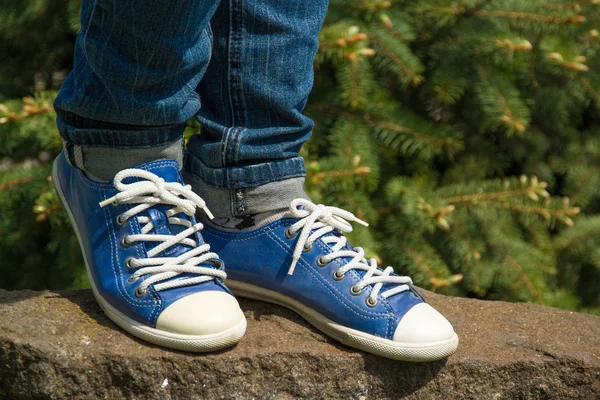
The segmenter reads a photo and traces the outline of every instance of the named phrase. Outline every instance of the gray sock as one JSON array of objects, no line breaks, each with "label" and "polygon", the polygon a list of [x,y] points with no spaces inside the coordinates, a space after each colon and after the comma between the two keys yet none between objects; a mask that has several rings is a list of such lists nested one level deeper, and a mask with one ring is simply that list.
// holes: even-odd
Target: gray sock
[{"label": "gray sock", "polygon": [[211,220],[205,217],[202,221],[203,223],[221,230],[232,232],[240,232],[253,230],[290,215],[289,208],[278,210],[251,215],[246,215],[242,217],[216,217]]},{"label": "gray sock", "polygon": [[289,215],[289,209],[291,201],[296,198],[308,198],[303,189],[304,178],[293,178],[274,182],[254,187],[233,189],[217,188],[208,185],[192,173],[184,172],[184,180],[192,186],[193,190],[205,200],[208,207],[215,217],[213,220],[208,220],[203,212],[199,215],[200,221],[223,230],[236,231],[244,231],[256,229]]},{"label": "gray sock", "polygon": [[75,146],[74,150],[75,166],[84,171],[90,178],[101,181],[111,181],[118,172],[124,169],[135,167],[141,164],[158,160],[173,159],[177,161],[180,167],[183,165],[183,138],[164,145],[149,147],[113,147],[91,146]]}]

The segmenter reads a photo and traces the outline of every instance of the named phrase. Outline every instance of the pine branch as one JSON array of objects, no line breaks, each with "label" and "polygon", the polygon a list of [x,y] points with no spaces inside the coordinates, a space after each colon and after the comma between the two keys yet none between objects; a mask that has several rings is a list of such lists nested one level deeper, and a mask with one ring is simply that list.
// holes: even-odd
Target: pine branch
[{"label": "pine branch", "polygon": [[520,133],[524,133],[529,125],[530,113],[528,108],[520,98],[520,94],[511,81],[504,78],[498,73],[493,76],[480,65],[478,65],[477,70],[482,83],[478,87],[477,94],[483,109],[490,117],[492,127],[498,124],[505,126],[509,135],[514,131]]},{"label": "pine branch", "polygon": [[341,178],[349,176],[356,176],[363,175],[371,173],[371,169],[365,166],[346,170],[336,170],[320,172],[314,175],[307,176],[307,179],[311,180],[314,183],[322,183],[325,178]]},{"label": "pine branch", "polygon": [[582,77],[581,78],[580,76],[579,81],[586,90],[591,95],[594,100],[596,107],[596,108],[600,108],[600,94],[589,82],[589,81]]},{"label": "pine branch", "polygon": [[576,247],[578,244],[587,242],[591,240],[592,247],[596,248],[596,243],[600,243],[600,215],[594,215],[586,218],[580,217],[577,221],[577,229],[567,229],[561,232],[554,240],[554,246],[560,251],[568,251]]},{"label": "pine branch", "polygon": [[379,121],[376,120],[367,122],[371,125],[383,129],[392,131],[400,134],[412,136],[431,143],[436,146],[441,148],[445,148],[454,147],[458,144],[450,138],[445,138],[435,137],[431,135],[398,124],[385,121]]},{"label": "pine branch", "polygon": [[526,286],[531,295],[532,295],[538,304],[543,304],[542,298],[540,294],[535,287],[523,269],[523,268],[514,258],[509,255],[505,255],[504,259],[513,267],[518,274],[521,280]]},{"label": "pine branch", "polygon": [[414,265],[422,271],[428,276],[427,282],[432,286],[432,290],[435,291],[450,286],[459,282],[463,279],[463,274],[455,274],[445,278],[436,277],[428,262],[422,254],[404,242],[399,246],[413,261]]},{"label": "pine branch", "polygon": [[487,17],[504,18],[512,20],[528,20],[541,23],[556,24],[583,24],[586,20],[585,16],[574,14],[566,16],[554,15],[542,15],[530,13],[495,10],[492,11],[488,10],[480,10],[474,13],[476,16]]},{"label": "pine branch", "polygon": [[558,4],[542,4],[541,6],[544,8],[548,8],[561,10],[568,9],[573,9],[577,12],[580,12],[582,8],[592,6],[600,6],[599,0],[579,0],[568,3]]},{"label": "pine branch", "polygon": [[22,101],[20,110],[15,109],[16,107],[11,107],[4,104],[0,103],[0,124],[16,123],[27,118],[46,113],[51,113],[53,110],[49,103],[46,99],[41,98],[25,97]]},{"label": "pine branch", "polygon": [[530,197],[534,196],[535,200],[540,191],[544,190],[547,186],[546,182],[542,182],[543,185],[538,187],[532,187],[532,186],[514,190],[510,190],[488,193],[479,193],[443,198],[443,200],[450,204],[454,204],[454,205],[466,202],[476,203],[482,200],[504,200],[509,197]]},{"label": "pine branch", "polygon": [[378,119],[368,114],[363,114],[351,113],[339,108],[317,104],[313,104],[312,108],[340,117],[352,120],[358,118],[366,125],[376,129],[380,132],[387,131],[396,134],[392,136],[388,135],[383,135],[383,140],[386,146],[393,146],[393,142],[397,139],[397,135],[410,136],[428,144],[433,152],[446,151],[450,153],[460,150],[463,144],[453,137],[435,136],[409,127],[398,123]]},{"label": "pine branch", "polygon": [[529,21],[541,24],[566,25],[579,25],[586,22],[586,17],[578,13],[573,13],[566,15],[559,13],[547,15],[531,12],[498,10],[489,10],[483,9],[491,3],[490,1],[483,0],[471,8],[457,2],[452,2],[449,6],[441,5],[437,2],[428,2],[424,5],[419,6],[414,10],[421,13],[428,13],[455,17],[470,16],[474,16],[488,18],[493,18],[511,21]]},{"label": "pine branch", "polygon": [[586,166],[578,169],[580,171],[574,171],[577,181],[572,191],[569,192],[570,197],[565,198],[565,201],[582,206],[587,205],[590,198],[593,197],[596,192],[595,188],[600,182],[600,169]]},{"label": "pine branch", "polygon": [[571,217],[575,216],[580,213],[580,209],[576,207],[565,209],[555,209],[538,205],[530,205],[514,203],[484,202],[479,202],[474,205],[472,203],[470,207],[476,207],[494,209],[500,209],[529,214],[536,214],[541,216],[547,220],[555,218],[569,226],[573,224]]},{"label": "pine branch", "polygon": [[468,15],[467,16],[476,14],[488,5],[492,3],[493,0],[480,0],[476,5],[464,11],[464,15]]},{"label": "pine branch", "polygon": [[407,84],[418,85],[422,82],[423,78],[421,74],[424,68],[418,59],[412,53],[409,48],[401,42],[397,41],[385,30],[373,28],[369,34],[369,37],[379,55],[383,57],[380,62],[380,66],[386,70],[395,74],[401,82]]},{"label": "pine branch", "polygon": [[0,184],[0,191],[9,189],[13,187],[27,183],[32,181],[35,177],[31,176],[24,176],[26,177],[21,177],[13,179],[7,182],[1,183]]},{"label": "pine branch", "polygon": [[542,217],[546,220],[556,219],[569,226],[573,224],[572,217],[580,213],[580,207],[571,207],[565,200],[552,199],[547,191],[547,183],[538,181],[537,177],[528,178],[524,175],[519,178],[514,178],[506,180],[494,180],[464,185],[456,185],[440,188],[438,193],[442,201],[457,208],[461,207],[473,209],[479,208],[481,209],[502,210],[519,213],[537,215]]}]

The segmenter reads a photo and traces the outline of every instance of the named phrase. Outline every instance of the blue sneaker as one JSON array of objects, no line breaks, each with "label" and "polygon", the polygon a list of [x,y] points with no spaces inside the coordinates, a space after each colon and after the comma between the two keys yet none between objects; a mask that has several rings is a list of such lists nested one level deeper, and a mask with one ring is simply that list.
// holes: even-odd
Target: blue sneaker
[{"label": "blue sneaker", "polygon": [[290,213],[275,221],[252,231],[233,232],[207,226],[203,232],[205,239],[226,263],[229,276],[228,285],[236,295],[275,303],[292,309],[327,335],[347,345],[382,356],[405,361],[431,361],[447,357],[455,351],[458,345],[458,338],[449,322],[425,301],[413,285],[410,278],[396,275],[391,267],[379,269],[375,260],[365,260],[363,248],[350,246],[343,234],[352,230],[350,221],[367,225],[350,213],[339,208],[316,205],[304,199],[296,199],[291,204]]},{"label": "blue sneaker", "polygon": [[151,343],[180,350],[200,352],[217,350],[238,343],[246,330],[246,320],[235,298],[222,282],[226,277],[222,262],[203,240],[199,232],[204,226],[193,219],[196,209],[201,208],[210,216],[203,200],[184,185],[176,161],[157,161],[119,172],[112,183],[100,183],[86,177],[84,173],[68,164],[62,153],[54,162],[52,176],[55,188],[66,209],[81,246],[94,295],[109,318],[132,335]]}]

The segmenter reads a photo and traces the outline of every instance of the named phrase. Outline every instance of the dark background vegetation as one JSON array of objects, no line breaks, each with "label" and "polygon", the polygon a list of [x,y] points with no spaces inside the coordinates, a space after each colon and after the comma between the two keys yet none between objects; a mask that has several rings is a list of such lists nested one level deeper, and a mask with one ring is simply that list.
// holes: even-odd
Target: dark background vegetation
[{"label": "dark background vegetation", "polygon": [[[596,1],[465,0],[457,1],[332,0],[315,66],[317,70],[315,89],[306,111],[317,121],[314,136],[302,151],[308,165],[307,190],[315,201],[341,206],[371,222],[371,229],[358,228],[351,235],[354,243],[429,289],[452,295],[513,301],[528,301],[593,313],[600,313],[600,73],[599,7]],[[51,105],[57,90],[72,65],[72,48],[78,27],[78,2],[73,0],[5,0],[0,13],[0,289],[80,288],[88,285],[78,245],[49,181],[51,161],[61,148]],[[192,122],[185,134],[199,133],[199,127]]]}]

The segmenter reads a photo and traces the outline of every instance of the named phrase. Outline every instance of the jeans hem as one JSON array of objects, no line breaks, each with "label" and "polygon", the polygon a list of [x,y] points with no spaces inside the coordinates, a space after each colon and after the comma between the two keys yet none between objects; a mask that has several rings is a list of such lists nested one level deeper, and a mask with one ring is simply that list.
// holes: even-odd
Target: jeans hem
[{"label": "jeans hem", "polygon": [[59,113],[56,120],[58,129],[63,139],[71,145],[88,146],[121,147],[153,147],[167,144],[173,142],[182,138],[186,123],[164,126],[153,126],[143,127],[135,126],[135,128],[130,130],[98,128],[78,128],[65,122]]},{"label": "jeans hem", "polygon": [[303,158],[299,156],[289,159],[266,162],[258,164],[238,167],[212,168],[208,166],[201,160],[189,152],[186,152],[184,162],[184,169],[201,179],[208,185],[218,188],[227,188],[231,189],[252,187],[286,179],[300,177],[305,177],[306,173]]}]

